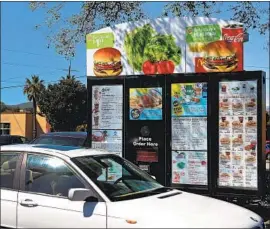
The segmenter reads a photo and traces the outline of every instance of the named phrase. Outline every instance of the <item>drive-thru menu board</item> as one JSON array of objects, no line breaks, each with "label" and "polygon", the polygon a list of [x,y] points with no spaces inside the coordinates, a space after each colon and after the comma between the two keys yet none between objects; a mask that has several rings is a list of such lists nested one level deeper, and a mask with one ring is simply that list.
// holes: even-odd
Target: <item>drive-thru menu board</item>
[{"label": "drive-thru menu board", "polygon": [[123,85],[104,85],[100,86],[96,85],[92,87],[92,148],[104,149],[110,152],[115,153],[122,156],[122,127],[123,111],[122,113],[123,105]]},{"label": "drive-thru menu board", "polygon": [[219,87],[219,181],[218,183],[220,187],[236,187],[248,189],[257,189],[257,140],[257,81],[231,81],[229,82],[220,82]]},{"label": "drive-thru menu board", "polygon": [[207,83],[180,83],[171,85],[171,93],[172,102],[171,100],[172,128],[172,184],[179,184],[202,185],[207,185]]}]

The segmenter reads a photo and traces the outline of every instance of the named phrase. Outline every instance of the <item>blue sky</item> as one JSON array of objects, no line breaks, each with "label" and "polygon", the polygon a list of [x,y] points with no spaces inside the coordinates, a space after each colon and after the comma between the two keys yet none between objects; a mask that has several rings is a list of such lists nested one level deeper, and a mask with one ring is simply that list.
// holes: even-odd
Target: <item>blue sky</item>
[{"label": "blue sky", "polygon": [[[54,48],[47,49],[46,33],[34,30],[34,26],[43,21],[44,15],[41,11],[31,12],[27,2],[1,2],[1,88],[5,87],[18,86],[23,85],[26,77],[30,77],[33,74],[38,74],[45,82],[56,81],[62,76],[66,76],[69,63],[61,56],[56,54]],[[265,40],[265,36],[261,36],[256,32],[249,30],[250,41],[245,43],[244,60],[244,70],[264,70],[267,74],[267,102],[269,105],[269,50],[264,49]],[[72,62],[73,75],[82,76],[80,79],[83,83],[86,83],[86,51],[84,43],[77,46],[76,56]],[[7,104],[17,104],[27,102],[27,98],[22,94],[23,87],[15,87],[11,88],[1,89],[1,101]],[[144,8],[151,18],[159,17],[162,12],[162,7],[166,4],[162,2],[149,2],[145,4]],[[66,8],[65,14],[70,14],[78,12],[80,5],[75,2],[70,2]],[[223,12],[215,17],[225,19],[229,19],[231,12]]]}]

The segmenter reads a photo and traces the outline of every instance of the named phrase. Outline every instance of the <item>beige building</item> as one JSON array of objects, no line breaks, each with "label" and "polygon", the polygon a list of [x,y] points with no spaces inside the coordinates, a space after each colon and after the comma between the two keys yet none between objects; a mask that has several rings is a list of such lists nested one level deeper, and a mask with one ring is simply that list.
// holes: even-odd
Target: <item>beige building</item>
[{"label": "beige building", "polygon": [[[2,112],[0,118],[0,135],[5,134],[15,135],[19,135],[25,137],[30,140],[32,139],[33,133],[33,116],[32,112],[23,110],[17,111],[12,111],[9,110]],[[38,114],[36,115],[37,121],[37,136],[50,131],[50,126],[46,119],[46,117],[42,117],[42,116]]]}]

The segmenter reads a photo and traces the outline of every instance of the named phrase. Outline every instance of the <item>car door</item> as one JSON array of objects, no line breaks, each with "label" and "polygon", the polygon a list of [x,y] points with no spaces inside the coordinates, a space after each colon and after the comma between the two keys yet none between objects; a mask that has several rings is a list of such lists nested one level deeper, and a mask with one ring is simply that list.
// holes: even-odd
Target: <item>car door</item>
[{"label": "car door", "polygon": [[86,182],[81,177],[72,167],[63,160],[52,156],[29,153],[24,159],[23,168],[21,175],[21,190],[18,195],[18,227],[21,228],[106,228],[106,203],[101,200],[93,202],[77,201],[71,201],[67,198],[69,188],[90,188]]},{"label": "car door", "polygon": [[0,176],[1,182],[0,181],[1,189],[0,201],[1,203],[1,227],[16,228],[17,224],[16,220],[17,218],[17,199],[18,195],[19,177],[19,171],[21,164],[22,154],[17,152],[1,152],[0,155],[1,160],[0,164],[1,168]]}]

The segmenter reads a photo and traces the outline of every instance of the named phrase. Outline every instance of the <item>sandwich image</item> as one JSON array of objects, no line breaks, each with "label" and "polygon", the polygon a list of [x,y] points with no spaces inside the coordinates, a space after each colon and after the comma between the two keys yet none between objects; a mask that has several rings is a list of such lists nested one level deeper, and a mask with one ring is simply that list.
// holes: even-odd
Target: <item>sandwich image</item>
[{"label": "sandwich image", "polygon": [[223,40],[219,40],[219,41],[212,42],[206,45],[203,49],[204,56],[203,59],[203,63],[202,65],[204,69],[208,72],[230,72],[237,68],[238,62],[237,58],[236,57],[236,53],[234,47],[229,43]]},{"label": "sandwich image", "polygon": [[93,56],[94,62],[94,74],[98,77],[118,76],[122,71],[121,56],[121,55],[120,51],[114,48],[108,48],[102,48],[96,51]]},{"label": "sandwich image", "polygon": [[256,103],[253,101],[249,101],[251,102],[246,103],[246,106],[250,108],[252,108],[256,106]]},{"label": "sandwich image", "polygon": [[243,105],[240,101],[236,100],[238,101],[234,101],[232,105],[232,108],[235,109],[240,109],[244,106]]},{"label": "sandwich image", "polygon": [[230,175],[227,173],[221,173],[220,176],[221,178],[225,178],[226,179],[230,178]]},{"label": "sandwich image", "polygon": [[223,121],[225,122],[220,122],[219,125],[221,127],[228,127],[229,125],[229,121]]},{"label": "sandwich image", "polygon": [[257,123],[256,121],[250,120],[246,123],[246,127],[256,127]]},{"label": "sandwich image", "polygon": [[234,143],[232,144],[243,144],[243,139],[241,138],[234,138],[232,142]]},{"label": "sandwich image", "polygon": [[256,157],[252,156],[248,156],[245,161],[247,162],[245,163],[254,163],[256,161]]},{"label": "sandwich image", "polygon": [[232,123],[232,127],[237,128],[239,128],[243,126],[243,124],[239,121],[233,121]]},{"label": "sandwich image", "polygon": [[234,155],[233,159],[236,161],[239,161],[243,158],[239,155]]},{"label": "sandwich image", "polygon": [[221,144],[227,144],[225,145],[230,144],[230,139],[227,137],[223,137],[225,138],[221,138],[220,141]]},{"label": "sandwich image", "polygon": [[229,108],[229,104],[228,99],[223,99],[222,103],[221,101],[220,104],[220,108],[223,110],[228,110]]},{"label": "sandwich image", "polygon": [[231,159],[230,155],[220,154],[220,160],[221,162],[225,162],[225,163],[229,161]]}]

